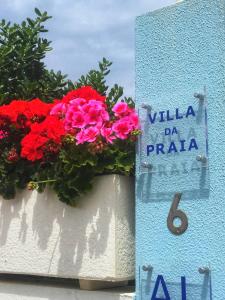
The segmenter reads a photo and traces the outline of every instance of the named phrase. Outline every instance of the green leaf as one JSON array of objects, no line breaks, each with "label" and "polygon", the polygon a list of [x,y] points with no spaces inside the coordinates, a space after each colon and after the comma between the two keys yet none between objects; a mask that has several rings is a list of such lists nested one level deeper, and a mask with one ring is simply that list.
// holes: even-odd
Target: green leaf
[{"label": "green leaf", "polygon": [[27,20],[30,26],[33,27],[34,27],[35,24],[34,21],[29,18],[27,18]]},{"label": "green leaf", "polygon": [[35,8],[35,13],[39,16],[41,17],[42,15],[39,9],[37,8]]}]

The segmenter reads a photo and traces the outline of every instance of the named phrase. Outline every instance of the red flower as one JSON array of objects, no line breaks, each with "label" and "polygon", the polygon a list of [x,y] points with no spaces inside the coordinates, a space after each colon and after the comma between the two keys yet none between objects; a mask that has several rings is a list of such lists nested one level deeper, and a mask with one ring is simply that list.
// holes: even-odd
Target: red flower
[{"label": "red flower", "polygon": [[43,158],[44,154],[43,150],[43,146],[48,142],[48,138],[42,136],[37,134],[29,133],[29,134],[25,136],[21,142],[22,148],[21,153],[21,157],[25,158],[31,161],[35,161],[40,159]]},{"label": "red flower", "polygon": [[43,158],[45,153],[45,149],[52,149],[47,145],[51,144],[55,144],[58,151],[60,148],[62,138],[65,134],[64,125],[63,127],[63,122],[54,116],[49,116],[41,123],[36,123],[31,125],[31,129],[30,133],[23,138],[21,142],[22,149],[21,153],[21,157],[25,158],[31,161],[35,161]]},{"label": "red flower", "polygon": [[49,104],[41,101],[40,99],[36,98],[29,102],[28,103],[27,111],[25,113],[26,117],[32,121],[32,122],[41,121],[48,115],[53,106],[53,104]]},{"label": "red flower", "polygon": [[67,93],[68,94],[64,96],[62,100],[65,103],[67,103],[72,100],[78,98],[82,98],[88,101],[91,100],[99,100],[105,103],[106,97],[101,95],[95,90],[90,86],[84,86],[75,90],[73,90]]},{"label": "red flower", "polygon": [[18,115],[22,114],[26,111],[28,102],[21,100],[14,100],[8,105],[4,105],[0,107],[0,114],[2,117],[6,117],[6,118],[10,119],[11,122],[16,123],[17,121]]},{"label": "red flower", "polygon": [[31,101],[17,100],[13,100],[10,104],[1,106],[0,109],[0,116],[6,118],[8,118],[11,122],[17,125],[17,127],[28,127],[34,122],[38,122],[43,121],[43,120],[49,113],[53,105],[54,104],[48,104],[43,102],[39,99],[35,99]]}]

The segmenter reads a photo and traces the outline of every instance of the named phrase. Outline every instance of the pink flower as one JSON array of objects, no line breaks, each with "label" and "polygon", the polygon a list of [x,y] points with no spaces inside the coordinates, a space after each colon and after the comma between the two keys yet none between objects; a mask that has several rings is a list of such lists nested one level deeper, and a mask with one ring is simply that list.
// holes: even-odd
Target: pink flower
[{"label": "pink flower", "polygon": [[57,116],[61,118],[64,118],[65,116],[65,114],[67,110],[67,105],[64,103],[59,103],[57,104],[51,109],[50,114],[51,115]]},{"label": "pink flower", "polygon": [[91,100],[88,103],[83,105],[81,109],[85,116],[86,125],[94,125],[98,124],[98,128],[99,126],[101,127],[104,121],[108,121],[109,119],[109,115],[105,108],[105,106],[101,101]]},{"label": "pink flower", "polygon": [[114,105],[113,109],[112,109],[116,117],[116,122],[112,125],[109,114],[107,110],[107,105],[101,101],[92,99],[88,101],[82,98],[74,98],[66,103],[59,103],[55,105],[51,111],[51,115],[55,115],[59,117],[64,117],[64,129],[71,134],[75,135],[78,144],[82,144],[86,142],[90,143],[96,141],[97,137],[101,134],[105,141],[112,144],[115,138],[126,139],[132,131],[139,129],[138,117],[135,112],[135,110],[131,108],[124,102],[120,102]]},{"label": "pink flower", "polygon": [[80,112],[75,112],[74,114],[73,112],[72,119],[72,127],[75,128],[84,128],[86,124],[85,119],[82,113]]},{"label": "pink flower", "polygon": [[94,109],[100,111],[103,107],[103,103],[99,101],[95,100],[90,100],[90,101],[82,106],[82,108],[81,108],[84,113],[89,113],[90,109]]},{"label": "pink flower", "polygon": [[76,136],[77,144],[76,142],[77,145],[82,144],[86,141],[85,140],[84,130],[81,130]]},{"label": "pink flower", "polygon": [[100,111],[95,109],[96,108],[90,108],[88,112],[88,113],[85,114],[85,119],[87,124],[89,124],[93,125],[97,123],[102,123],[102,119],[100,113]]},{"label": "pink flower", "polygon": [[65,127],[66,131],[68,131],[72,128],[81,128],[85,127],[86,124],[83,113],[82,113],[78,110],[76,105],[69,105],[69,107],[65,116]]},{"label": "pink flower", "polygon": [[70,104],[71,105],[72,105],[78,108],[82,107],[87,101],[85,99],[81,98],[77,98],[75,99],[74,99],[69,102]]},{"label": "pink flower", "polygon": [[140,129],[139,120],[139,119],[136,113],[135,112],[134,110],[132,113],[127,116],[120,119],[122,121],[124,121],[129,122],[129,123],[133,130],[137,130]]},{"label": "pink flower", "polygon": [[96,139],[99,133],[99,130],[95,127],[89,127],[89,128],[81,130],[76,136],[77,144],[77,145],[82,144],[85,142],[94,142]]},{"label": "pink flower", "polygon": [[110,128],[102,128],[101,130],[101,134],[106,140],[108,142],[112,144],[114,142],[112,141],[116,139],[116,138],[113,134],[113,130]]},{"label": "pink flower", "polygon": [[126,104],[128,103],[123,102],[120,102],[116,103],[112,109],[112,110],[115,114],[115,116],[120,116],[128,114],[130,111],[130,109],[128,105]]},{"label": "pink flower", "polygon": [[65,121],[67,122],[71,122],[73,121],[73,117],[75,113],[79,112],[79,110],[78,110],[73,106],[69,106],[65,116]]},{"label": "pink flower", "polygon": [[101,116],[104,122],[105,121],[109,121],[109,115],[107,111],[106,110],[102,110],[101,112]]},{"label": "pink flower", "polygon": [[133,113],[130,114],[129,118],[134,130],[136,130],[140,129],[139,119],[137,114],[136,114],[134,110]]},{"label": "pink flower", "polygon": [[129,121],[127,121],[122,119],[117,121],[113,124],[112,128],[118,138],[122,139],[126,139],[128,136],[128,135],[132,130],[132,126]]}]

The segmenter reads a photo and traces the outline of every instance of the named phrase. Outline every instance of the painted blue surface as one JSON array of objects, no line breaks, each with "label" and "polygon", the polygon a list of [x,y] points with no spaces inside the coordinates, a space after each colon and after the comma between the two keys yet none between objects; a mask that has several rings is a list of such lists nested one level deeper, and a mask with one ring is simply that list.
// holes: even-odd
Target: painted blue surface
[{"label": "painted blue surface", "polygon": [[[136,211],[137,269],[137,300],[150,300],[158,275],[163,275],[171,300],[181,300],[181,277],[185,276],[186,280],[187,300],[225,300],[225,0],[187,0],[172,6],[138,17],[136,21],[136,103],[139,108],[143,102],[151,105],[155,111],[179,108],[185,111],[188,104],[192,105],[196,99],[192,96],[196,92],[204,92],[204,86],[207,94],[208,146],[209,169],[196,175],[179,173],[173,174],[164,179],[148,173],[144,173],[140,165],[140,148],[137,155]],[[179,206],[187,215],[189,223],[188,229],[183,235],[175,236],[167,229],[167,218],[172,202],[172,192],[184,192]],[[207,266],[211,268],[211,277],[199,274],[198,267]],[[153,269],[147,273],[142,270],[142,265],[152,265]],[[163,288],[155,297],[161,299],[167,299],[163,294]],[[177,163],[182,162],[184,158],[181,154],[177,159]],[[154,166],[155,156],[151,161]],[[168,164],[172,163],[168,156]]]}]

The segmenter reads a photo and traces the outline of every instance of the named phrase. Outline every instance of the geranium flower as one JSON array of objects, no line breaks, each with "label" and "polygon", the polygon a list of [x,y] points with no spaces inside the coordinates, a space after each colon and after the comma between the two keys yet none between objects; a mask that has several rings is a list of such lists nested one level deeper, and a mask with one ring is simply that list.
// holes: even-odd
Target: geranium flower
[{"label": "geranium flower", "polygon": [[89,128],[82,130],[76,135],[77,145],[82,144],[85,142],[94,142],[99,134],[99,130],[95,127],[89,127]]},{"label": "geranium flower", "polygon": [[32,161],[38,160],[43,158],[45,149],[48,144],[52,142],[60,146],[62,138],[65,134],[64,125],[63,127],[63,122],[54,116],[49,116],[41,123],[36,123],[31,126],[31,130],[29,134],[28,134],[22,139],[21,144],[22,148],[21,153],[21,157],[25,158]]},{"label": "geranium flower", "polygon": [[53,104],[44,103],[44,102],[37,98],[31,101],[17,100],[13,100],[10,104],[1,106],[0,109],[0,116],[8,117],[10,121],[18,127],[30,127],[31,124],[35,122],[39,122],[44,120],[44,119],[49,113],[53,105]]},{"label": "geranium flower", "polygon": [[94,109],[96,108],[91,108],[87,114],[85,114],[85,118],[86,124],[91,125],[98,124],[96,123],[101,124],[102,124],[103,121],[101,115],[101,111]]},{"label": "geranium flower", "polygon": [[[65,114],[64,122],[65,130],[71,133],[75,129],[83,129],[83,128],[87,129],[89,125],[90,127],[95,126],[96,129],[99,130],[102,128],[104,122],[109,121],[109,115],[106,109],[106,105],[100,101],[96,100],[91,100],[87,102],[84,98],[78,98],[70,101],[67,105],[67,110]],[[78,135],[79,143],[83,143],[83,132]],[[56,109],[57,113],[59,111]],[[60,111],[60,106],[59,109]]]},{"label": "geranium flower", "polygon": [[112,109],[113,113],[114,111],[115,116],[121,117],[119,116],[124,116],[131,112],[131,110],[127,104],[128,103],[123,102],[119,102],[117,103],[116,103]]},{"label": "geranium flower", "polygon": [[31,120],[32,120],[33,117],[36,122],[35,117],[38,119],[40,118],[41,122],[43,120],[42,118],[47,116],[51,110],[53,106],[54,105],[50,103],[46,103],[42,101],[38,98],[37,98],[27,102],[27,109],[24,113],[27,118]]},{"label": "geranium flower", "polygon": [[95,90],[90,86],[84,86],[75,90],[73,90],[69,92],[63,97],[62,102],[67,103],[68,103],[72,100],[78,98],[82,98],[88,101],[94,99],[104,102],[105,102],[106,98],[106,97],[101,95]]},{"label": "geranium flower", "polygon": [[111,144],[113,143],[113,142],[116,138],[113,133],[113,132],[112,128],[102,128],[101,130],[101,134],[105,139],[105,140]]},{"label": "geranium flower", "polygon": [[81,112],[75,112],[72,116],[72,121],[71,123],[73,128],[84,128],[86,124],[86,122],[84,116]]},{"label": "geranium flower", "polygon": [[132,112],[129,116],[129,120],[133,127],[133,130],[137,130],[140,129],[139,119],[137,114],[134,112],[136,111]]},{"label": "geranium flower", "polygon": [[21,142],[22,149],[21,152],[21,157],[25,158],[31,161],[35,161],[43,158],[44,154],[43,150],[43,146],[47,143],[49,139],[48,138],[37,134],[31,133],[29,133],[29,134],[25,136]]},{"label": "geranium flower", "polygon": [[63,103],[59,103],[55,105],[54,105],[50,112],[50,115],[57,116],[60,118],[64,118],[67,110],[67,104]]},{"label": "geranium flower", "polygon": [[76,109],[79,109],[86,103],[88,102],[83,98],[77,98],[72,100],[69,102],[69,103],[74,106],[78,108]]},{"label": "geranium flower", "polygon": [[118,120],[124,121],[129,123],[132,128],[132,130],[136,130],[140,129],[140,126],[138,117],[136,113],[134,112],[133,112],[127,116],[120,119]]},{"label": "geranium flower", "polygon": [[115,133],[117,137],[121,139],[125,139],[127,138],[129,134],[133,129],[129,121],[121,119],[117,121],[113,124],[112,129]]}]

